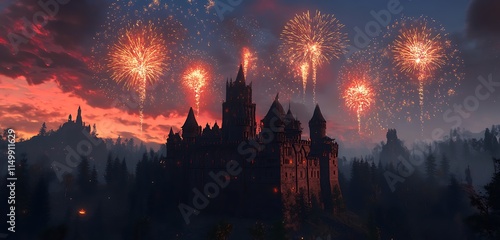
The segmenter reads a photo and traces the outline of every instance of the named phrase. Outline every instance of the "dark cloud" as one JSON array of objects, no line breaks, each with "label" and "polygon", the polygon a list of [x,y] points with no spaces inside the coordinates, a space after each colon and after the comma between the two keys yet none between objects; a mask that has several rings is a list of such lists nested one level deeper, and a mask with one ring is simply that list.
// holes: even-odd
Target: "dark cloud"
[{"label": "dark cloud", "polygon": [[[70,1],[64,5],[59,5],[58,10],[54,15],[47,18],[46,26],[36,25],[35,32],[27,36],[23,33],[23,29],[27,29],[30,33],[32,28],[24,26],[32,26],[33,16],[44,11],[37,1],[21,0],[13,3],[3,10],[0,19],[1,24],[0,31],[5,34],[0,35],[0,74],[13,78],[24,77],[29,84],[40,84],[50,80],[55,80],[64,92],[71,92],[85,99],[89,96],[93,96],[99,87],[92,81],[88,81],[92,76],[92,72],[88,69],[89,49],[87,42],[91,39],[99,24],[103,7],[101,2],[81,1]],[[11,39],[14,35],[24,40],[17,44],[12,44]],[[56,8],[50,7],[51,11]]]},{"label": "dark cloud", "polygon": [[49,119],[55,116],[61,115],[60,114],[60,113],[56,111],[45,112],[41,113],[38,111],[36,111],[36,107],[28,104],[20,104],[16,105],[10,105],[5,108],[1,108],[0,112],[2,116],[9,114],[13,115],[17,114],[21,116],[26,119],[39,119],[37,118],[45,119]]},{"label": "dark cloud", "polygon": [[500,37],[500,1],[496,0],[474,0],[471,4],[468,11],[467,22],[467,32],[470,37],[475,38],[489,37],[493,36]]}]

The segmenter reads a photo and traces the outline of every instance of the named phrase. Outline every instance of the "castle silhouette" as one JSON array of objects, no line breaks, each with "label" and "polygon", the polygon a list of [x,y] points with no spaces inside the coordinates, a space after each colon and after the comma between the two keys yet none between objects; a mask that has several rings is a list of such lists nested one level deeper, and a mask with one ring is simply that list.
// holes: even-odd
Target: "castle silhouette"
[{"label": "castle silhouette", "polygon": [[[326,121],[317,105],[309,122],[310,140],[303,140],[301,122],[294,117],[290,108],[286,113],[280,103],[277,95],[267,114],[257,126],[255,116],[256,104],[252,102],[252,84],[247,85],[241,64],[236,79],[226,81],[226,99],[222,104],[222,127],[216,123],[211,127],[207,124],[203,129],[198,123],[191,107],[182,129],[182,134],[173,132],[171,128],[166,143],[167,152],[166,163],[173,168],[172,172],[177,183],[172,195],[177,195],[179,202],[192,206],[197,204],[218,214],[222,213],[262,217],[281,213],[292,205],[299,193],[308,204],[317,203],[326,210],[335,211],[341,199],[341,195],[338,179],[338,145],[335,140],[326,136]],[[217,193],[217,198],[204,193],[205,197],[198,195],[222,178],[229,183]],[[229,161],[234,161],[242,169],[240,173],[234,176],[223,174]],[[208,205],[204,204],[205,200],[211,201]],[[215,192],[212,188],[207,192]]]}]

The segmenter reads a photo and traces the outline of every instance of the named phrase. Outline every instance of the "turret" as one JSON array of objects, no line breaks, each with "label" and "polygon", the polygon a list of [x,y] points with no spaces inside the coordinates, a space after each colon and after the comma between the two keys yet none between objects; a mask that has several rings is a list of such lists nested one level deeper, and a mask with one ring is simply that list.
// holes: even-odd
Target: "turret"
[{"label": "turret", "polygon": [[174,133],[172,128],[171,126],[170,131],[168,137],[170,138],[174,137]]},{"label": "turret", "polygon": [[326,121],[321,112],[319,105],[316,105],[313,115],[310,121],[309,122],[310,133],[310,137],[313,142],[318,141],[326,137]]},{"label": "turret", "polygon": [[245,78],[242,65],[241,64],[235,81],[233,83],[232,79],[226,83],[226,98],[222,105],[223,113],[222,120],[222,131],[223,139],[227,142],[239,142],[246,139],[251,139],[255,137],[257,125],[255,119],[255,115],[256,107],[255,103],[252,103],[252,89],[250,85],[246,85]]},{"label": "turret", "polygon": [[285,117],[285,113],[283,108],[279,101],[279,93],[278,93],[275,98],[275,99],[272,104],[266,115],[262,120],[262,124],[264,128],[266,128],[270,129],[274,132],[284,132],[284,128],[285,126],[284,121]]},{"label": "turret", "polygon": [[241,63],[240,66],[235,82],[236,83],[240,84],[245,85],[245,77],[243,69],[243,65]]},{"label": "turret", "polygon": [[290,104],[286,115],[284,119],[285,127],[285,131],[287,138],[292,140],[299,141],[301,138],[302,130],[300,121],[299,121],[294,117],[292,112],[291,111]]},{"label": "turret", "polygon": [[188,115],[184,124],[182,127],[182,138],[185,140],[191,141],[201,134],[201,128],[198,124],[194,115],[194,110],[193,112],[192,106],[189,111]]},{"label": "turret", "polygon": [[81,110],[80,105],[77,112],[76,124],[79,126],[82,126],[83,124],[81,113]]}]

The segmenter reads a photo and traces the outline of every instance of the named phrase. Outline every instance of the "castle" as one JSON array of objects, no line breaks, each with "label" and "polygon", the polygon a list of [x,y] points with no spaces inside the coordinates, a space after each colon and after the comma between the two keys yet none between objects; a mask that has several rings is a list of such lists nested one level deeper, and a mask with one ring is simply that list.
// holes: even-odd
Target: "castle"
[{"label": "castle", "polygon": [[91,126],[89,125],[87,126],[84,121],[83,123],[81,111],[81,109],[79,105],[77,112],[77,116],[75,121],[73,121],[71,113],[68,117],[68,121],[61,126],[60,128],[62,127],[71,129],[75,129],[80,130],[80,128],[88,133],[92,132],[91,131]]},{"label": "castle", "polygon": [[258,125],[255,118],[256,104],[252,102],[252,84],[247,85],[241,64],[235,81],[231,80],[226,82],[226,99],[222,104],[222,127],[215,123],[211,128],[208,123],[204,128],[198,125],[192,107],[182,128],[182,134],[174,133],[171,128],[167,140],[167,163],[175,169],[172,170],[178,186],[173,190],[181,202],[192,203],[194,188],[202,191],[207,184],[214,181],[210,173],[217,173],[226,169],[226,164],[230,161],[236,161],[242,170],[237,176],[226,176],[230,182],[210,204],[209,208],[218,213],[225,211],[238,215],[266,216],[275,211],[281,212],[291,204],[300,192],[308,203],[316,202],[325,209],[334,211],[341,195],[338,179],[338,145],[335,140],[326,136],[326,122],[317,104],[309,124],[310,132],[310,140],[303,140],[301,122],[294,117],[290,108],[286,113],[280,103],[277,95],[267,114]]}]

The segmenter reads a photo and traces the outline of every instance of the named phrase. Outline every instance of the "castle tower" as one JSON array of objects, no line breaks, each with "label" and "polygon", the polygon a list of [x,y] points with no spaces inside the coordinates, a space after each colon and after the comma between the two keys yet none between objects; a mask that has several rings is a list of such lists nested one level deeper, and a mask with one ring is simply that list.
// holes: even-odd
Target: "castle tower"
[{"label": "castle tower", "polygon": [[314,142],[321,141],[325,136],[326,138],[326,121],[321,112],[319,105],[316,105],[313,115],[310,121],[309,120],[310,135],[311,141]]},{"label": "castle tower", "polygon": [[320,165],[320,182],[322,202],[324,203],[325,209],[332,211],[338,208],[338,205],[342,198],[340,188],[338,181],[338,167],[337,163],[338,153],[338,144],[332,139],[326,136],[326,121],[322,114],[318,105],[316,105],[312,118],[309,122],[311,137],[311,149],[310,156],[318,158]]},{"label": "castle tower", "polygon": [[78,126],[82,126],[83,124],[81,113],[81,109],[80,106],[79,106],[77,114],[76,123]]},{"label": "castle tower", "polygon": [[239,71],[235,81],[226,82],[226,99],[222,105],[223,112],[222,133],[223,139],[228,142],[239,141],[255,138],[256,132],[256,124],[255,117],[256,105],[252,101],[252,85],[246,85],[245,78],[242,65],[240,65]]},{"label": "castle tower", "polygon": [[279,93],[278,93],[275,98],[275,99],[272,104],[268,111],[268,112],[262,120],[262,127],[270,129],[274,132],[284,132],[284,128],[285,126],[284,121],[285,115],[286,115],[282,106],[279,101]]},{"label": "castle tower", "polygon": [[190,142],[194,142],[196,137],[198,137],[201,133],[201,126],[199,126],[194,115],[194,113],[192,107],[191,107],[189,111],[188,115],[184,124],[182,127],[182,138],[186,141]]},{"label": "castle tower", "polygon": [[287,139],[295,141],[300,141],[302,132],[301,124],[293,115],[289,105],[288,111],[286,115],[284,120],[285,124],[285,134],[287,138]]}]

